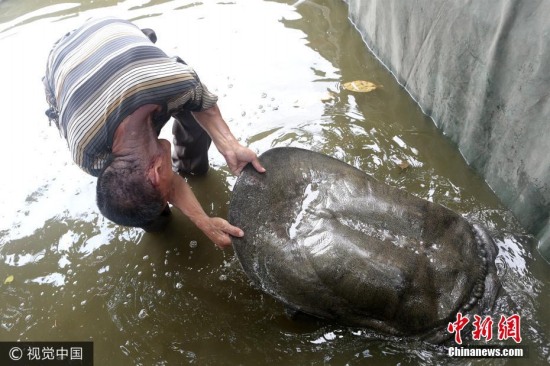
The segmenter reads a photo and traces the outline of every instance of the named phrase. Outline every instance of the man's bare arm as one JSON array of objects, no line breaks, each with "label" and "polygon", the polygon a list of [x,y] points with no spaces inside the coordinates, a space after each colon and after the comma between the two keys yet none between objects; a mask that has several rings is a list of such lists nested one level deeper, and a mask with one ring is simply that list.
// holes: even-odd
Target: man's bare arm
[{"label": "man's bare arm", "polygon": [[200,112],[193,112],[193,115],[209,135],[220,153],[223,155],[229,167],[233,174],[238,175],[247,164],[251,163],[257,171],[263,173],[265,170],[260,163],[255,153],[251,150],[241,145],[236,139],[223,119],[217,104],[212,107]]},{"label": "man's bare arm", "polygon": [[171,203],[179,209],[202,231],[219,247],[223,248],[231,245],[231,240],[230,236],[241,237],[244,235],[242,230],[230,224],[224,219],[216,217],[210,217],[205,213],[188,184],[180,175],[174,173],[170,194],[169,201]]}]

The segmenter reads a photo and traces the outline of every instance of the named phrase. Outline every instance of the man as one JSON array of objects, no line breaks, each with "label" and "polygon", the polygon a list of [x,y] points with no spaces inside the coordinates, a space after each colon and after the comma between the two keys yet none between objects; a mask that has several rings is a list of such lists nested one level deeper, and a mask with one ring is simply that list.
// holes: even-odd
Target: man
[{"label": "man", "polygon": [[[230,245],[230,236],[244,236],[242,230],[229,224],[226,220],[206,215],[185,180],[172,170],[173,165],[178,172],[192,174],[204,174],[208,169],[208,149],[212,141],[226,160],[232,172],[237,175],[250,162],[260,173],[265,171],[254,152],[240,145],[224,121],[216,104],[217,98],[200,81],[196,73],[179,58],[170,58],[154,44],[156,36],[152,30],[141,30],[129,22],[114,17],[88,21],[79,28],[67,34],[55,44],[49,56],[44,81],[46,97],[50,107],[46,113],[66,139],[74,161],[86,172],[97,177],[97,204],[103,215],[118,224],[143,228],[148,231],[158,230],[163,217],[169,214],[168,202],[177,207],[220,248]],[[161,128],[173,116],[175,120],[173,127],[175,150],[172,158],[170,142],[158,138]]]}]

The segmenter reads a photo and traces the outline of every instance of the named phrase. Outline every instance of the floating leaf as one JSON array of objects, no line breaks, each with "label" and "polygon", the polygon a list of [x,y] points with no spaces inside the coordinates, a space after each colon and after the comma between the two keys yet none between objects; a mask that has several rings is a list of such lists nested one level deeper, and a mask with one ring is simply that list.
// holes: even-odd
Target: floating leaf
[{"label": "floating leaf", "polygon": [[15,276],[11,275],[9,276],[5,279],[4,284],[8,284],[12,282],[13,282],[14,278],[14,277]]},{"label": "floating leaf", "polygon": [[410,165],[407,161],[403,161],[397,165],[403,170],[407,169]]},{"label": "floating leaf", "polygon": [[377,88],[381,87],[381,85],[377,85],[371,82],[362,80],[358,80],[350,82],[349,82],[342,84],[342,87],[347,90],[355,92],[360,92],[365,93],[370,92],[377,89]]}]

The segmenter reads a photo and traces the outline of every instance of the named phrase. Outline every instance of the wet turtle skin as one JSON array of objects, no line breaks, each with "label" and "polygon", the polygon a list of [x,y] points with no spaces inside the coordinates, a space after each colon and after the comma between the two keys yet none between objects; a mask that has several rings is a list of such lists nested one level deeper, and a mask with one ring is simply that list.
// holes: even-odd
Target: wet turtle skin
[{"label": "wet turtle skin", "polygon": [[274,148],[261,155],[259,159],[268,172],[259,173],[249,164],[235,183],[229,211],[229,222],[245,230],[245,237],[232,239],[235,253],[245,272],[255,285],[297,311],[349,325],[365,327],[393,336],[413,336],[432,342],[440,342],[450,337],[445,328],[458,312],[482,314],[491,308],[500,289],[494,261],[497,252],[494,242],[480,226],[471,224],[459,215],[441,205],[427,201],[377,181],[363,172],[339,160],[311,151],[295,148]]}]

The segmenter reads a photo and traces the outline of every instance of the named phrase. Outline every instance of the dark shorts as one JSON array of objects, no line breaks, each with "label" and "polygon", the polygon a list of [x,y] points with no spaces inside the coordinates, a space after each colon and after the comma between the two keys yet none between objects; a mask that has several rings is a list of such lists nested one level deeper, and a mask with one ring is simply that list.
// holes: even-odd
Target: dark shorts
[{"label": "dark shorts", "polygon": [[203,175],[209,170],[208,151],[211,144],[211,138],[199,124],[189,111],[182,111],[175,115],[172,129],[173,135],[173,148],[172,159],[174,171],[182,174]]}]

